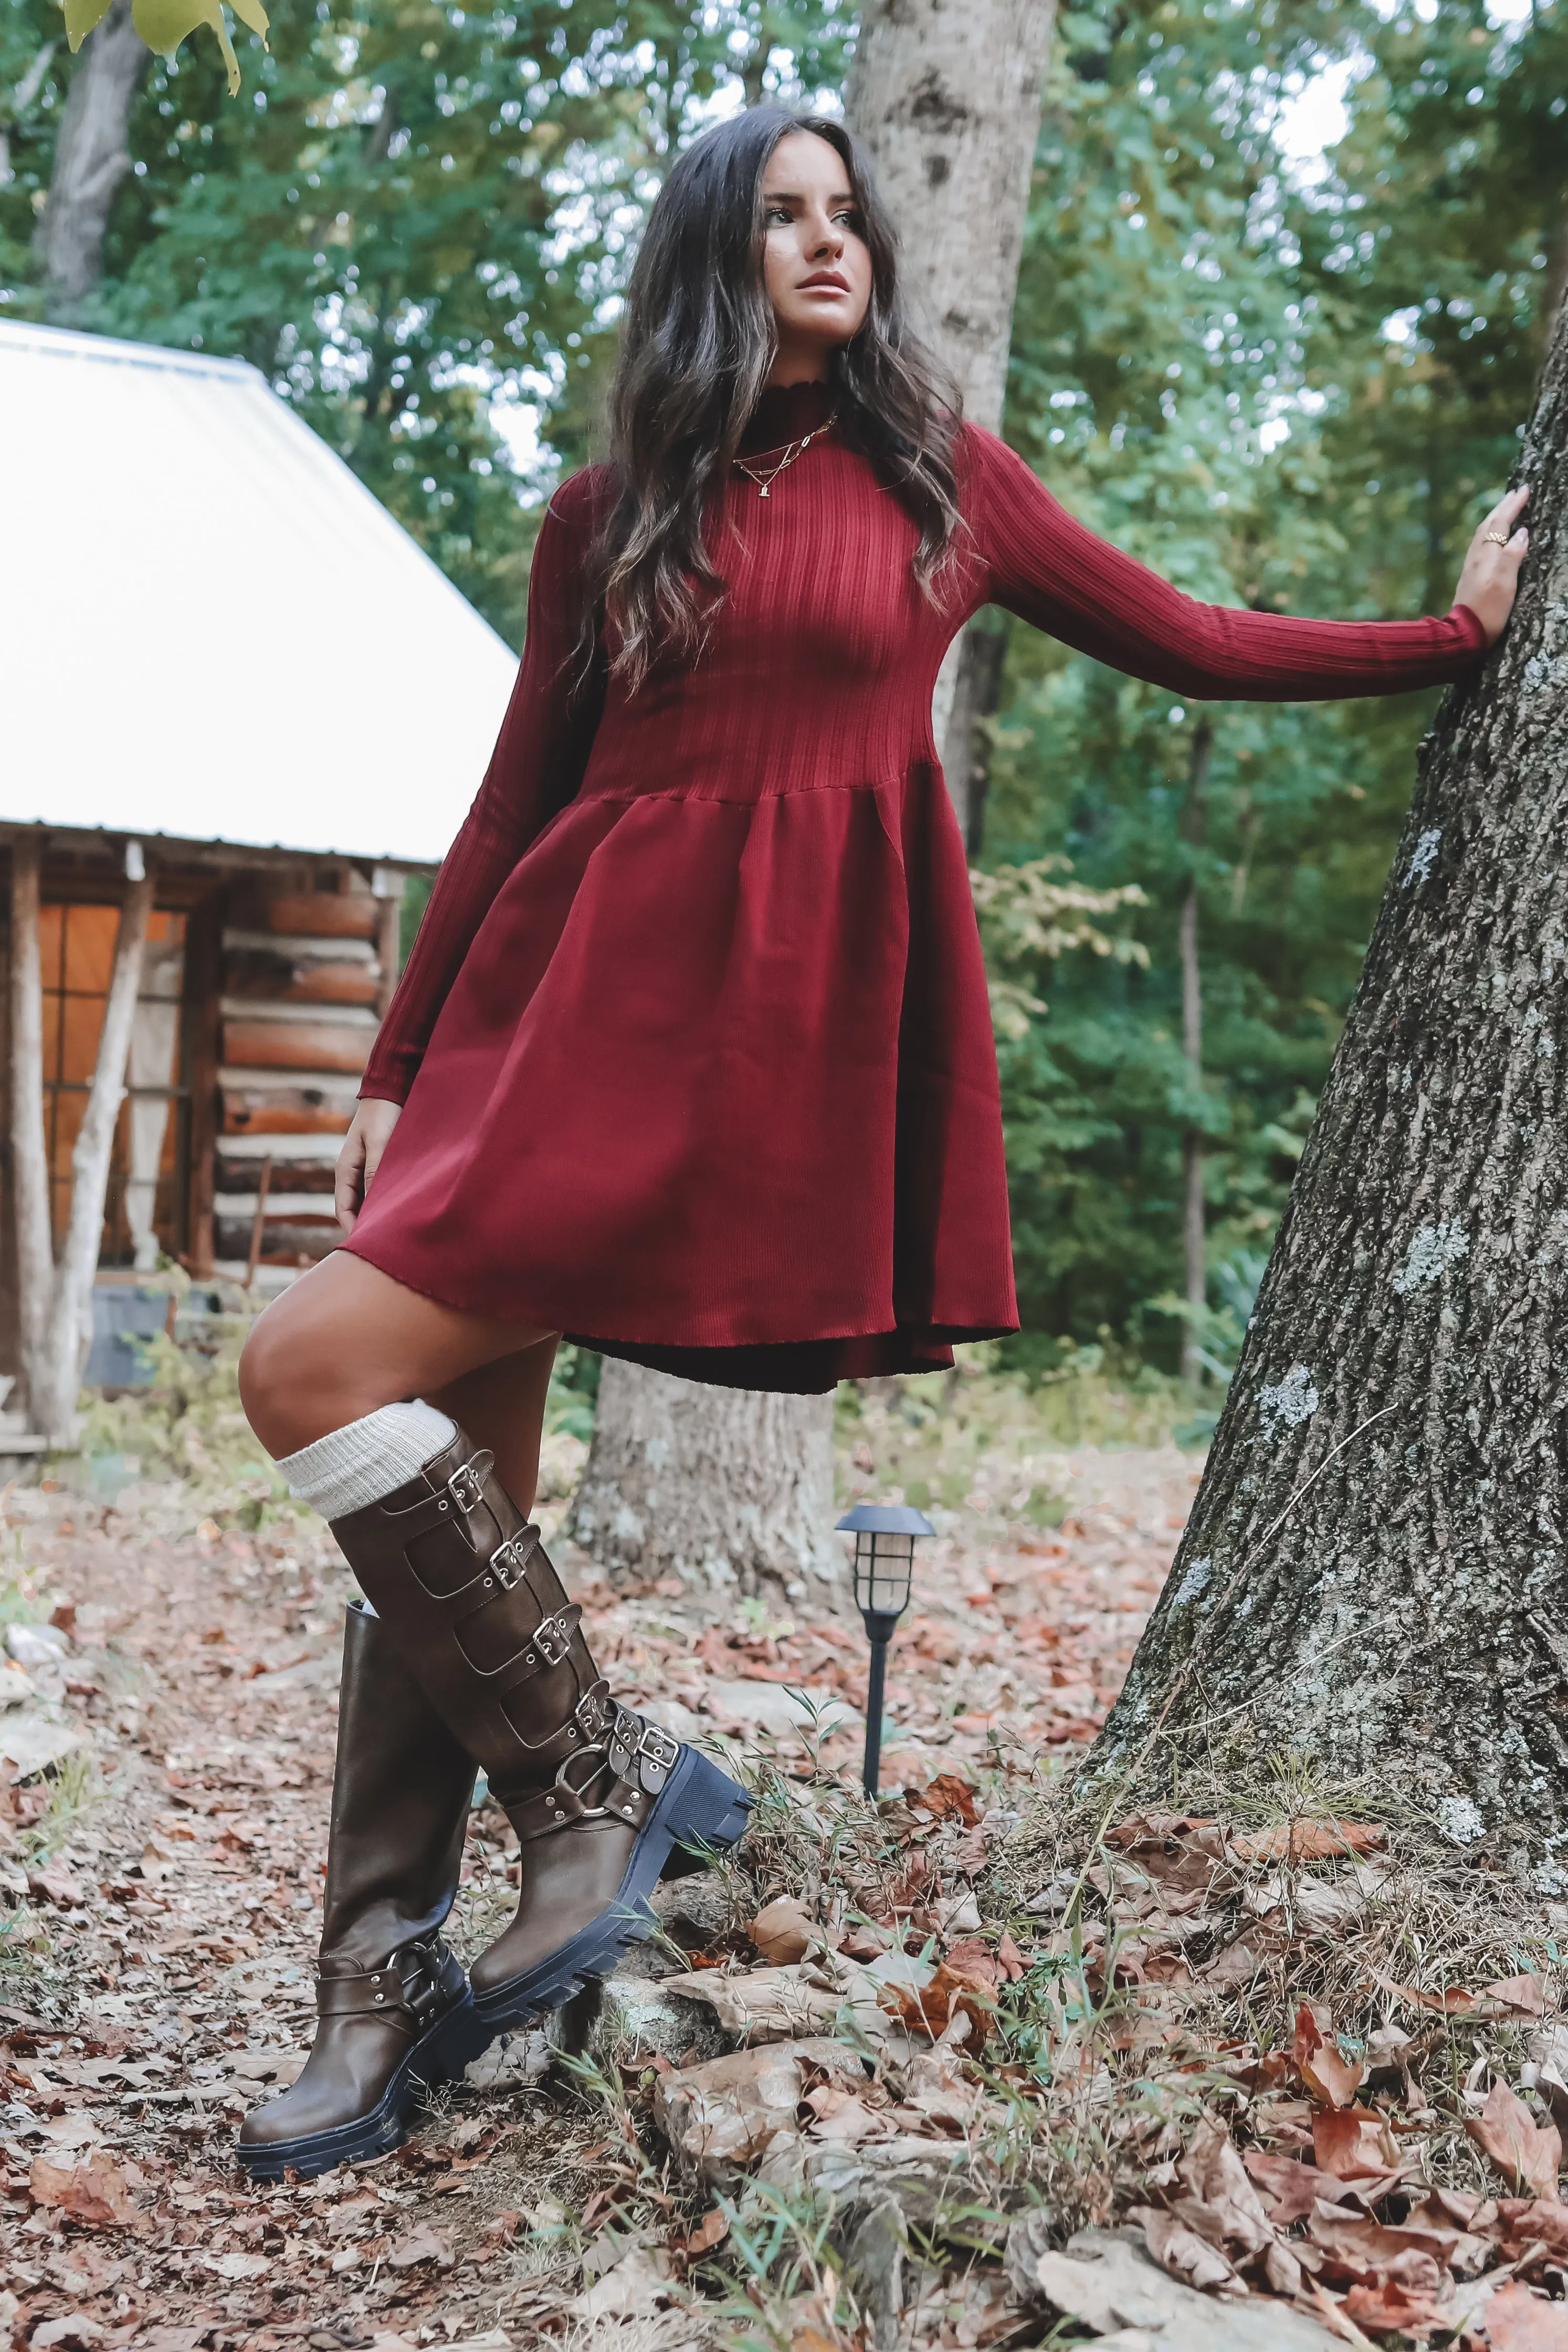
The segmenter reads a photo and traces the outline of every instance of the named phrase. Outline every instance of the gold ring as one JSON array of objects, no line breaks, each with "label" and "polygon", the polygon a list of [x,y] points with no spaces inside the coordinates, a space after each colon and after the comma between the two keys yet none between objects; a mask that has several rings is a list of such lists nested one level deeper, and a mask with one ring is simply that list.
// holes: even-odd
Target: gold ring
[{"label": "gold ring", "polygon": [[1506,535],[1494,531],[1490,531],[1484,535],[1486,542],[1497,544],[1501,547],[1506,547],[1509,541]]}]

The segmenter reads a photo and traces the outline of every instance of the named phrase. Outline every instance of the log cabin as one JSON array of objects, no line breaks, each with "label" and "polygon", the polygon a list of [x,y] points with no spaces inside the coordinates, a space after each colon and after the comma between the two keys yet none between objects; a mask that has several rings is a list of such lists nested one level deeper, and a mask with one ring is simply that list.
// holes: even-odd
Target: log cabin
[{"label": "log cabin", "polygon": [[0,322],[7,547],[0,575],[0,642],[5,648],[5,751],[0,764],[0,908],[7,920],[0,1040],[0,1381],[18,1370],[18,1153],[37,1104],[53,1253],[63,1251],[125,908],[151,879],[123,1068],[123,1098],[112,1102],[98,1281],[131,1285],[161,1262],[275,1286],[334,1245],[330,1169],[396,970],[406,884],[434,872],[481,777],[516,669],[514,655],[351,472],[257,372],[243,362]]}]

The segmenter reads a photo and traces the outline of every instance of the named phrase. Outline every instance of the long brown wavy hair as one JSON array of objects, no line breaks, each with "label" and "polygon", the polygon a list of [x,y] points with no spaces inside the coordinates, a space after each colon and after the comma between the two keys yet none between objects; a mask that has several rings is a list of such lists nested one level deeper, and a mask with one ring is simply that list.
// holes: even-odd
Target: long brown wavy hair
[{"label": "long brown wavy hair", "polygon": [[763,176],[776,144],[791,132],[809,131],[834,147],[846,169],[872,264],[872,295],[864,325],[837,356],[834,376],[836,426],[846,442],[871,458],[921,528],[913,567],[922,591],[931,598],[959,520],[953,447],[960,395],[909,327],[899,292],[896,235],[851,134],[838,122],[759,105],[708,131],[677,159],[653,207],[628,289],[618,363],[610,396],[611,457],[619,492],[595,546],[593,614],[614,629],[613,670],[633,692],[654,664],[693,662],[727,585],[704,539],[704,523],[774,363],[777,331],[763,278]]}]

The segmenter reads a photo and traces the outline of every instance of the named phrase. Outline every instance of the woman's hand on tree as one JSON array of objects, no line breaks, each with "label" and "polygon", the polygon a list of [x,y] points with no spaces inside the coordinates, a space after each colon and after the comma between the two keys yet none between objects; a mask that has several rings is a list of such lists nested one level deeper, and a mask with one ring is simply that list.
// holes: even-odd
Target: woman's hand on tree
[{"label": "woman's hand on tree", "polygon": [[1528,531],[1515,524],[1530,496],[1527,487],[1509,492],[1479,526],[1465,560],[1453,601],[1473,610],[1485,630],[1489,646],[1496,643],[1507,624],[1517,591],[1519,570],[1529,545]]},{"label": "woman's hand on tree", "polygon": [[334,1211],[345,1232],[351,1231],[402,1109],[398,1103],[378,1098],[361,1099],[336,1163]]}]

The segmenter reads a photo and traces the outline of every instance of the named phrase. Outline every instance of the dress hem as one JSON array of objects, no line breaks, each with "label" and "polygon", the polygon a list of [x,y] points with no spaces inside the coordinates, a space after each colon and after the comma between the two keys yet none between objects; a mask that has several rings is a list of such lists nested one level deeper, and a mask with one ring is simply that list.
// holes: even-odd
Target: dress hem
[{"label": "dress hem", "polygon": [[841,1379],[943,1370],[953,1366],[953,1346],[1010,1336],[1020,1328],[1016,1321],[977,1323],[946,1322],[805,1336],[787,1339],[701,1344],[621,1339],[570,1328],[571,1319],[491,1314],[395,1269],[350,1234],[339,1246],[416,1294],[456,1311],[516,1325],[519,1331],[559,1332],[570,1344],[710,1385],[803,1394],[830,1391]]}]

